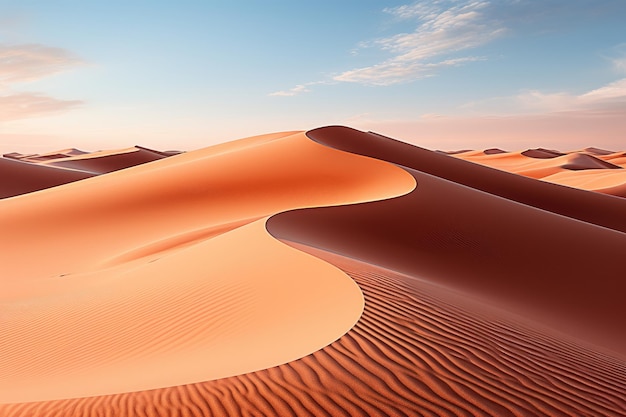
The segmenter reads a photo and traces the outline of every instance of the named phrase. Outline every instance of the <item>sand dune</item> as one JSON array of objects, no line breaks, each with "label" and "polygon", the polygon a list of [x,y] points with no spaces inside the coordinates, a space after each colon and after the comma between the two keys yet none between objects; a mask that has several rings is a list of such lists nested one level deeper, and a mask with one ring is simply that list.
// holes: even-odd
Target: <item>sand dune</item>
[{"label": "sand dune", "polygon": [[621,169],[567,169],[565,163],[594,166],[612,154],[586,153],[532,157],[518,153],[473,151],[451,156],[345,127],[327,127],[305,132],[285,132],[244,139],[136,166],[0,202],[1,241],[0,254],[2,264],[0,394],[0,416],[253,415],[381,415],[626,416],[626,337],[622,331],[624,281],[619,260],[626,244],[626,200],[533,179],[459,159],[486,158],[511,167],[523,160],[559,168],[557,175],[602,172],[617,176],[602,184],[619,187]]},{"label": "sand dune", "polygon": [[544,159],[549,159],[565,155],[558,151],[548,149],[540,148],[534,149],[529,149],[520,153],[521,155],[526,156],[531,158]]},{"label": "sand dune", "polygon": [[89,152],[71,148],[39,154],[6,153],[0,160],[0,175],[5,178],[0,185],[0,198],[7,198],[64,184],[71,182],[157,160],[181,153],[176,151],[161,152],[137,146],[121,150]]},{"label": "sand dune", "polygon": [[33,164],[9,158],[0,158],[0,186],[0,198],[7,198],[48,188],[92,177],[94,174],[79,171],[62,169]]},{"label": "sand dune", "polygon": [[[536,181],[471,164],[450,157],[360,132],[338,127],[311,131],[307,134],[318,142],[400,164],[415,177],[418,186],[412,193],[395,199],[347,207],[310,209],[305,221],[299,220],[299,212],[290,212],[269,220],[268,227],[278,237],[326,249],[419,277],[435,276],[440,283],[461,288],[526,317],[530,317],[584,340],[592,340],[626,357],[626,337],[621,330],[625,308],[620,298],[626,284],[621,278],[621,266],[614,262],[626,246],[626,234],[615,231],[625,229],[626,218],[617,212],[626,213],[626,201]],[[587,207],[587,201],[616,210],[616,217],[592,218],[592,212],[549,213],[545,210],[557,200],[577,202],[577,207]],[[510,185],[508,200],[488,190],[488,180]],[[572,262],[572,259],[583,259],[594,252],[594,263]],[[589,223],[572,220],[578,214],[587,216]],[[606,220],[605,227],[597,227],[591,220]],[[444,176],[464,179],[464,186]],[[597,264],[603,265],[603,273],[598,277]],[[616,230],[606,230],[609,220]],[[296,230],[299,239],[291,235],[290,229]],[[589,286],[588,277],[593,277],[593,285]],[[515,179],[519,185],[512,181],[507,184],[507,178]],[[432,167],[440,170],[434,177]],[[547,187],[552,193],[542,194]],[[570,236],[585,236],[575,240]]]},{"label": "sand dune", "polygon": [[58,158],[50,158],[46,160],[46,165],[69,168],[97,174],[102,174],[128,168],[137,165],[158,160],[168,156],[164,153],[151,150],[146,148],[136,147],[132,147],[124,150],[108,151],[102,151],[91,153],[81,154],[73,156],[72,155]]},{"label": "sand dune", "polygon": [[622,395],[626,385],[624,363],[537,329],[520,324],[518,319],[505,312],[491,309],[439,286],[419,279],[298,244],[299,249],[305,250],[342,268],[359,284],[366,298],[365,311],[356,326],[338,341],[299,360],[264,370],[219,380],[154,390],[97,397],[21,404],[0,405],[0,410],[12,416],[55,416],[70,411],[76,415],[95,415],[103,409],[113,416],[151,415],[162,417],[174,415],[202,416],[217,415],[299,415],[403,416],[426,415],[435,416],[458,415],[487,416],[615,416],[624,415],[626,404]]},{"label": "sand dune", "polygon": [[617,196],[626,197],[626,170],[584,170],[573,172],[561,172],[542,178],[542,180],[554,183],[581,189],[599,192]]},{"label": "sand dune", "polygon": [[466,151],[459,153],[448,153],[458,158],[509,172],[566,186],[618,196],[623,196],[626,188],[626,182],[620,170],[625,168],[626,158],[622,152],[615,152],[594,148],[586,148],[582,150],[563,153],[558,151],[538,148],[519,152],[511,152],[495,154],[488,154],[483,151]]},{"label": "sand dune", "polygon": [[[134,391],[215,379],[269,367],[302,357],[334,341],[353,326],[362,311],[363,301],[359,288],[339,270],[276,242],[264,231],[264,216],[299,207],[352,203],[401,195],[415,187],[414,179],[403,170],[387,163],[327,148],[298,133],[265,136],[189,153],[7,201],[0,205],[1,228],[12,240],[2,241],[4,354],[0,359],[0,402],[48,400]],[[23,306],[37,299],[36,319]],[[290,341],[276,346],[276,340]]]}]

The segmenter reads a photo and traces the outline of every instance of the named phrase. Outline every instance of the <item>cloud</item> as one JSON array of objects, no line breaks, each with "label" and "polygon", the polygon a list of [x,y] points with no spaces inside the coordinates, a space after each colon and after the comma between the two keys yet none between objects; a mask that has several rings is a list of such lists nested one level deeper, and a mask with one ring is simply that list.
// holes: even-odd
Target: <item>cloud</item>
[{"label": "cloud", "polygon": [[[355,56],[361,48],[376,48],[392,57],[369,66],[348,70],[333,76],[331,81],[357,83],[367,85],[385,86],[412,81],[433,76],[441,69],[460,66],[470,62],[485,60],[483,56],[457,56],[459,52],[478,47],[503,35],[507,30],[495,19],[488,18],[483,11],[491,6],[488,1],[463,0],[436,0],[418,2],[413,4],[383,9],[385,13],[389,14],[400,20],[414,20],[418,24],[413,32],[399,34],[366,42],[362,42],[350,53]],[[309,86],[321,83],[326,84],[330,82],[317,82],[298,85],[291,89],[271,93],[270,96],[293,96],[310,91]]]},{"label": "cloud", "polygon": [[0,44],[0,84],[7,85],[17,83],[33,81],[64,71],[77,65],[82,64],[82,61],[63,49],[37,44],[32,44],[12,45]]},{"label": "cloud", "polygon": [[464,110],[469,110],[474,114],[494,114],[498,115],[515,114],[535,114],[559,112],[568,112],[579,111],[599,113],[613,113],[617,111],[626,112],[626,77],[593,90],[577,95],[566,92],[547,93],[537,90],[524,91],[514,96],[502,97],[496,97],[468,103],[460,107]]},{"label": "cloud", "polygon": [[268,96],[286,97],[290,97],[298,95],[303,93],[307,93],[311,91],[310,86],[319,85],[324,85],[335,84],[335,82],[327,81],[316,81],[297,85],[291,89],[273,92],[268,94]]},{"label": "cloud", "polygon": [[624,78],[611,83],[607,85],[584,94],[578,97],[580,102],[590,104],[599,103],[618,100],[626,102],[626,78]]},{"label": "cloud", "polygon": [[393,55],[381,63],[346,71],[332,78],[337,81],[376,85],[389,85],[412,81],[434,75],[437,70],[447,67],[461,65],[465,63],[485,59],[473,56],[450,56],[456,53],[483,45],[503,35],[507,31],[497,21],[487,18],[483,12],[490,5],[486,1],[464,1],[450,1],[423,2],[384,9],[385,12],[403,20],[412,19],[417,20],[418,24],[414,32],[398,34],[363,44],[364,47],[377,47]]},{"label": "cloud", "polygon": [[40,94],[30,93],[18,93],[10,95],[0,96],[0,122],[3,122],[47,115],[75,108],[83,104],[80,100],[60,100]]},{"label": "cloud", "polygon": [[14,45],[0,44],[0,91],[4,90],[4,94],[0,95],[0,122],[3,122],[46,115],[68,110],[83,104],[78,100],[61,100],[38,93],[26,92],[14,92],[13,88],[15,84],[34,81],[66,70],[83,63],[82,61],[64,49],[37,44],[26,44]]},{"label": "cloud", "polygon": [[295,96],[302,93],[310,92],[311,90],[306,87],[308,86],[300,84],[288,90],[284,90],[275,92],[269,94],[269,96],[280,96],[282,97]]},{"label": "cloud", "polygon": [[548,93],[536,90],[523,92],[509,97],[497,97],[482,101],[470,103],[460,110],[472,110],[453,114],[425,114],[408,119],[383,119],[374,114],[361,114],[345,120],[346,124],[364,130],[370,130],[433,149],[483,149],[494,146],[515,148],[542,147],[568,148],[596,146],[612,149],[623,149],[626,118],[626,77],[579,95],[566,92]]},{"label": "cloud", "polygon": [[417,61],[415,62],[398,62],[395,60],[391,60],[368,67],[347,71],[334,77],[334,80],[345,82],[356,82],[364,84],[384,86],[430,77],[435,75],[438,70],[447,67],[453,67],[460,66],[468,62],[484,60],[484,57],[469,57],[449,59],[437,62],[425,63]]}]

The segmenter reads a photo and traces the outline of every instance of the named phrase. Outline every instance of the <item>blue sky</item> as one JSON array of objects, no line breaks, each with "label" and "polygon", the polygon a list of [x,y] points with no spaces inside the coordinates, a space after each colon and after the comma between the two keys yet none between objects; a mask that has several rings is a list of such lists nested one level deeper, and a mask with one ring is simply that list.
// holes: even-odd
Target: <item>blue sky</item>
[{"label": "blue sky", "polygon": [[90,1],[0,0],[0,151],[39,151],[72,146],[91,150],[139,144],[164,149],[195,149],[235,138],[275,131],[307,129],[335,123],[379,132],[430,148],[451,149],[499,146],[505,148],[548,146],[571,149],[582,146],[626,147],[626,2],[622,0],[504,0],[496,1],[438,0],[411,2],[354,0],[305,2],[293,1]]}]

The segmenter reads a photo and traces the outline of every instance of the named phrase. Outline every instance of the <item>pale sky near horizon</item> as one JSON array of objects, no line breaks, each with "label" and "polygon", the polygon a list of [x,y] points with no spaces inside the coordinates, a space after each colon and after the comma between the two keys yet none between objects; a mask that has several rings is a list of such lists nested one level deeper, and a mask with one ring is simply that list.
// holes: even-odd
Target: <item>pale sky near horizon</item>
[{"label": "pale sky near horizon", "polygon": [[304,130],[331,124],[340,124],[378,132],[432,149],[553,147],[565,150],[589,146],[626,150],[626,0],[435,0],[414,2],[385,0],[285,1],[144,1],[0,0],[0,152],[36,152],[72,147],[90,150],[126,147],[136,144],[161,149],[194,149],[250,135],[289,130]]}]

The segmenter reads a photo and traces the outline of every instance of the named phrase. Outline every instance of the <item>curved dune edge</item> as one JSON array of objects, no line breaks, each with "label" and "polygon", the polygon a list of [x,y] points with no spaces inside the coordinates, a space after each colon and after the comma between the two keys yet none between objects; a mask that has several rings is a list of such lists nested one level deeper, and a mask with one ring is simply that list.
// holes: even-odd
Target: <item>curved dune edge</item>
[{"label": "curved dune edge", "polygon": [[310,247],[292,243],[295,247],[334,264],[352,277],[362,289],[366,302],[362,317],[351,330],[336,342],[301,359],[268,369],[218,380],[153,390],[96,397],[18,404],[0,404],[0,414],[15,417],[50,417],[61,415],[92,416],[106,413],[113,416],[151,415],[161,417],[180,415],[199,417],[210,415],[267,415],[436,416],[459,415],[486,416],[556,416],[623,415],[626,409],[623,393],[626,388],[626,367],[624,362],[564,341],[551,334],[522,325],[503,311],[489,309],[440,286],[419,279]]},{"label": "curved dune edge", "polygon": [[[362,293],[352,279],[327,263],[288,247],[272,238],[265,230],[265,220],[262,219],[170,256],[117,273],[111,272],[71,277],[75,280],[88,280],[93,292],[89,295],[64,293],[59,298],[40,303],[39,308],[51,311],[44,319],[5,310],[12,327],[10,337],[4,336],[3,354],[15,363],[3,363],[3,383],[0,392],[1,402],[24,402],[99,395],[106,393],[119,393],[217,379],[270,367],[300,358],[336,340],[356,323],[363,309]],[[19,342],[33,340],[32,329],[37,328],[37,339],[47,343],[46,347]],[[89,339],[92,345],[76,345],[75,341]],[[69,305],[65,296],[80,297]],[[224,258],[233,258],[233,262],[223,262]],[[53,361],[64,366],[51,366]]]},{"label": "curved dune edge", "polygon": [[264,228],[264,218],[278,212],[300,207],[346,204],[395,197],[415,189],[415,179],[392,164],[324,147],[309,140],[303,133],[260,137],[189,153],[5,201],[0,204],[0,227],[11,239],[0,254],[2,266],[3,355],[0,359],[0,402],[26,402],[136,391],[229,376],[269,367],[307,355],[336,340],[355,324],[363,308],[363,298],[357,285],[336,268],[277,242]]},{"label": "curved dune edge", "polygon": [[[557,330],[616,356],[626,359],[626,336],[622,330],[626,307],[621,299],[626,287],[619,259],[626,244],[625,219],[626,201],[609,196],[566,188],[486,168],[389,139],[347,128],[336,127],[306,132],[309,137],[328,146],[374,157],[399,164],[414,176],[421,186],[409,194],[394,199],[343,207],[314,208],[289,212],[271,218],[267,226],[275,237],[299,242],[447,285]],[[598,225],[615,227],[611,230]]]}]

